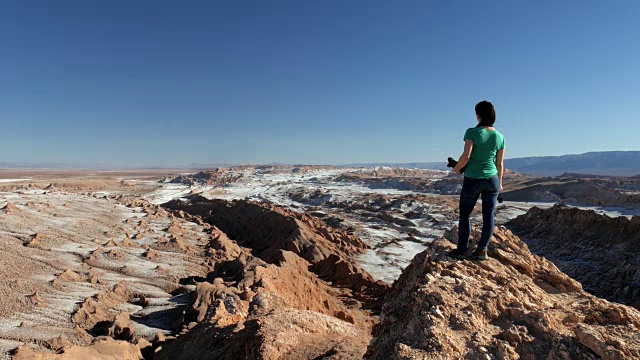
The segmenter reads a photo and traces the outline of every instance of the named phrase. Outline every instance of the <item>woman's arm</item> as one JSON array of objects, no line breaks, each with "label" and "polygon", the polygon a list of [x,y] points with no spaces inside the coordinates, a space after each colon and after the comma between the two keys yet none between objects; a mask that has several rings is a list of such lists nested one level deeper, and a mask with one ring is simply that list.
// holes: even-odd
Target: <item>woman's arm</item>
[{"label": "woman's arm", "polygon": [[504,190],[503,189],[502,182],[503,177],[504,165],[504,149],[502,149],[497,152],[496,159],[496,165],[500,182],[500,191]]},{"label": "woman's arm", "polygon": [[453,171],[456,173],[461,174],[461,169],[465,166],[466,166],[470,159],[471,154],[473,147],[473,142],[470,140],[465,140],[465,144],[463,153],[459,159],[458,164],[454,167]]}]

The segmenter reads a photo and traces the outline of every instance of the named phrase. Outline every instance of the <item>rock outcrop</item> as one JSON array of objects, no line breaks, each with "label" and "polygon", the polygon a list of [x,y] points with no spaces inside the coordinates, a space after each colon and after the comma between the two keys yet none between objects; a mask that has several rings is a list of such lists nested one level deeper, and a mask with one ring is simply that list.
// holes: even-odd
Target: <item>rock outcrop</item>
[{"label": "rock outcrop", "polygon": [[571,203],[606,206],[634,206],[640,204],[640,180],[631,178],[619,178],[560,177],[556,178],[544,178],[524,179],[518,184],[508,184],[502,197],[508,201],[550,201],[555,202],[560,201]]},{"label": "rock outcrop", "polygon": [[203,279],[193,279],[197,286],[181,323],[188,324],[188,330],[175,340],[162,345],[156,352],[157,359],[275,359],[324,358],[361,359],[371,339],[371,329],[376,320],[372,315],[379,311],[382,299],[390,285],[375,280],[358,266],[352,257],[368,248],[357,236],[331,228],[315,217],[270,205],[244,201],[227,202],[194,196],[188,201],[175,201],[164,205],[178,216],[203,221],[211,226],[212,236],[207,253],[213,270]]},{"label": "rock outcrop", "polygon": [[63,344],[57,349],[57,353],[45,353],[31,349],[25,345],[17,348],[12,359],[19,360],[118,360],[142,360],[143,358],[140,349],[133,344],[123,341],[118,341],[107,337],[97,339],[92,345],[86,347],[74,345],[65,340],[62,341]]},{"label": "rock outcrop", "polygon": [[558,266],[561,270],[580,282],[586,290],[600,297],[640,308],[640,216],[630,219],[623,217],[612,218],[608,216],[598,214],[594,211],[557,205],[548,209],[533,208],[526,213],[509,222],[508,226],[527,243],[531,251],[548,259]]},{"label": "rock outcrop", "polygon": [[181,184],[192,186],[194,185],[217,186],[223,186],[223,185],[235,182],[242,178],[241,174],[228,172],[228,169],[221,168],[217,168],[213,170],[201,171],[195,174],[185,175],[179,175],[169,181],[170,183]]},{"label": "rock outcrop", "polygon": [[[453,248],[452,243],[444,239],[436,240],[423,252],[416,255],[411,264],[394,284],[383,308],[380,324],[375,327],[374,338],[365,357],[373,359],[640,359],[640,312],[631,307],[608,302],[583,291],[579,283],[560,271],[553,263],[530,252],[525,244],[503,226],[496,230],[489,252],[491,258],[485,262],[455,261],[444,253]],[[477,241],[478,233],[477,228],[473,236]]]},{"label": "rock outcrop", "polygon": [[269,303],[273,300],[280,302],[269,295],[262,295],[255,300],[259,303],[248,318],[240,324],[229,325],[227,328],[214,326],[198,325],[186,335],[163,347],[157,354],[156,358],[160,360],[167,359],[313,359],[319,358],[330,359],[361,359],[369,343],[370,335],[361,328],[335,318],[312,311],[295,309]]},{"label": "rock outcrop", "polygon": [[354,259],[354,255],[364,252],[369,247],[356,236],[329,226],[319,219],[304,213],[296,212],[270,204],[247,201],[239,201],[209,200],[200,196],[194,196],[188,201],[173,201],[166,204],[166,208],[197,216],[202,220],[218,228],[239,245],[250,249],[251,255],[267,263],[278,265],[283,261],[283,251],[289,251],[310,264],[308,269],[323,280],[332,282],[337,286],[348,289],[353,292],[354,297],[370,305],[377,304],[389,286],[382,282],[374,280],[369,274],[362,270]]}]

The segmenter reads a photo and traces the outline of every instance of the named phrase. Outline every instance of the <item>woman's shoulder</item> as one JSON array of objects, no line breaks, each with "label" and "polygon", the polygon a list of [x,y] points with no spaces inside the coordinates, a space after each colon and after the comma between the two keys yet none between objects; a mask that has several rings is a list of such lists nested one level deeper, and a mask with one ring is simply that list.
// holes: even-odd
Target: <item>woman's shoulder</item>
[{"label": "woman's shoulder", "polygon": [[495,134],[500,137],[503,137],[503,135],[499,130],[494,127],[489,127],[491,128],[484,128],[488,131],[490,131],[490,132]]},{"label": "woman's shoulder", "polygon": [[476,137],[476,128],[469,128],[465,131],[464,140],[471,140],[473,141]]}]

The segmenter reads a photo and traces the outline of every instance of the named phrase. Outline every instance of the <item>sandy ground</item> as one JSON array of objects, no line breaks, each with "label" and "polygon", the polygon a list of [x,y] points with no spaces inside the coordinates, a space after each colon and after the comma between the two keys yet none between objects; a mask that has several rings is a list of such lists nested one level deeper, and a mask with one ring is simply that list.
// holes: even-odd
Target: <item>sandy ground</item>
[{"label": "sandy ground", "polygon": [[[135,325],[137,336],[153,337],[157,332],[169,333],[168,325],[162,321],[162,313],[180,306],[185,300],[170,294],[179,287],[178,280],[191,276],[201,276],[206,273],[198,252],[201,246],[197,240],[208,236],[199,225],[187,222],[181,225],[185,232],[184,243],[194,249],[193,254],[173,251],[169,248],[158,246],[159,240],[170,235],[167,231],[173,221],[167,216],[151,216],[139,207],[128,207],[105,195],[101,192],[77,193],[65,191],[32,189],[0,193],[0,250],[3,255],[0,259],[0,274],[4,280],[0,284],[0,358],[8,358],[8,352],[24,342],[40,343],[61,335],[75,343],[83,344],[83,331],[78,331],[72,318],[82,303],[92,296],[109,292],[115,285],[124,282],[130,295],[146,299],[143,305],[134,305],[135,301],[119,303],[113,311],[126,311],[134,317],[145,318]],[[120,192],[119,186],[105,188],[105,192]],[[149,248],[153,249],[153,256],[149,256]],[[91,331],[91,325],[83,330]]]}]

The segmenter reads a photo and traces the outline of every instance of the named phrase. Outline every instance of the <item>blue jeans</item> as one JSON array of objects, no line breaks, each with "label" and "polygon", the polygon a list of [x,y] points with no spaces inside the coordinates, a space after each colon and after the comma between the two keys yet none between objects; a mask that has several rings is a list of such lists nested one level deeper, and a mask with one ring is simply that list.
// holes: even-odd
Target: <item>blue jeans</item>
[{"label": "blue jeans", "polygon": [[472,212],[479,197],[482,196],[482,205],[483,221],[481,237],[477,247],[480,250],[486,250],[494,230],[494,213],[500,189],[500,182],[498,176],[496,175],[488,179],[476,179],[465,177],[460,197],[460,206],[459,204],[460,215],[458,239],[457,249],[464,251],[468,249],[471,224],[470,218]]}]

